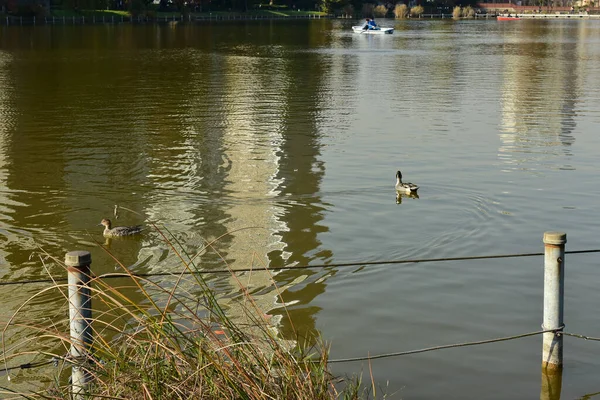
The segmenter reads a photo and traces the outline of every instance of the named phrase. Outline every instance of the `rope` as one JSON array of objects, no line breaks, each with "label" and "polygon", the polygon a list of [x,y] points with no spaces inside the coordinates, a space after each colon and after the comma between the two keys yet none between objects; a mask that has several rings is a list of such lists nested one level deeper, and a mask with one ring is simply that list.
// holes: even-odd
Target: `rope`
[{"label": "rope", "polygon": [[54,281],[51,279],[39,279],[35,280],[30,280],[8,281],[4,281],[0,282],[0,286],[7,286],[24,284],[43,283],[51,283],[55,281],[58,282],[65,282],[68,280],[66,279],[55,279]]},{"label": "rope", "polygon": [[19,369],[19,370],[36,368],[47,365],[52,364],[54,364],[58,361],[54,358],[50,359],[52,360],[33,363],[31,362],[22,364],[17,366],[9,367],[0,369],[0,373],[5,373],[10,372],[10,371]]},{"label": "rope", "polygon": [[543,330],[505,337],[491,339],[479,341],[469,342],[438,346],[407,351],[381,354],[372,356],[339,359],[329,360],[328,363],[335,363],[350,362],[371,360],[391,357],[408,355],[433,351],[451,348],[472,346],[517,339],[542,334],[548,332],[559,332],[562,328]]},{"label": "rope", "polygon": [[[0,282],[0,286],[6,286],[22,284],[44,283],[50,283],[54,281],[51,279],[37,279],[35,280],[30,280],[10,281],[4,281]],[[63,279],[58,279],[55,281],[62,281],[66,282],[68,280],[65,278]]]},{"label": "rope", "polygon": [[570,333],[566,332],[561,332],[562,335],[579,338],[581,339],[595,341],[600,341],[600,338],[591,337],[583,335]]},{"label": "rope", "polygon": [[[130,275],[125,273],[113,273],[97,277],[103,279],[110,279],[126,277],[146,278],[151,277],[182,275],[198,275],[230,273],[255,272],[265,270],[275,271],[290,270],[313,269],[368,266],[375,266],[395,264],[423,263],[432,262],[463,261],[491,259],[512,258],[541,256],[545,253],[521,253],[519,254],[455,257],[420,259],[396,260],[354,262],[331,264],[298,265],[294,265],[279,267],[259,267],[247,268],[194,271],[174,272],[134,274]],[[4,281],[0,282],[0,286],[4,286],[24,284],[38,283],[67,282],[64,277],[59,279],[40,279],[34,280]],[[565,251],[565,254],[575,254],[600,253],[600,249],[588,250]]]}]

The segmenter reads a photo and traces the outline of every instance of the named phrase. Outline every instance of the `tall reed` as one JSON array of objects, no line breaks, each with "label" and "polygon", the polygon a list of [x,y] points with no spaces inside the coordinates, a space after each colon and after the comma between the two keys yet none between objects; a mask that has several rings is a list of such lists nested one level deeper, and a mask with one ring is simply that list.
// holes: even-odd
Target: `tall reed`
[{"label": "tall reed", "polygon": [[455,6],[452,13],[453,17],[453,19],[460,19],[460,18],[462,14],[461,7],[459,6]]},{"label": "tall reed", "polygon": [[[2,359],[6,363],[33,352],[24,345],[35,339],[44,338],[54,341],[55,352],[45,351],[42,355],[62,360],[63,367],[76,365],[87,370],[93,378],[88,394],[89,398],[130,399],[292,399],[307,400],[358,399],[367,395],[360,387],[360,380],[356,378],[345,381],[332,376],[328,369],[328,348],[318,338],[315,345],[307,345],[303,340],[285,341],[281,339],[235,272],[229,269],[240,295],[239,306],[250,324],[244,325],[230,317],[217,294],[199,272],[196,255],[190,255],[168,230],[153,227],[175,256],[180,269],[164,281],[138,277],[105,248],[121,270],[119,281],[113,280],[115,273],[92,278],[93,332],[94,341],[88,358],[80,362],[64,356],[72,344],[68,334],[68,320],[52,320],[43,325],[18,322],[22,326],[31,330],[31,336],[23,342],[23,349],[18,344],[7,348],[4,334],[9,327],[15,326],[20,312],[50,291],[56,291],[68,304],[67,284],[58,282],[34,295],[10,319],[3,331]],[[21,394],[26,398],[69,399],[70,389],[65,374],[59,371],[48,386],[34,392]],[[66,268],[60,260],[46,255],[56,264]],[[207,243],[205,248],[216,252],[212,243]]]},{"label": "tall reed", "polygon": [[382,18],[386,16],[388,11],[387,7],[384,5],[379,5],[374,8],[373,13],[375,17],[379,17]]},{"label": "tall reed", "polygon": [[468,18],[471,19],[475,17],[475,10],[470,5],[462,9],[462,15],[464,18]]},{"label": "tall reed", "polygon": [[417,5],[410,8],[410,15],[413,17],[418,17],[424,13],[424,9],[421,5]]},{"label": "tall reed", "polygon": [[396,19],[404,19],[407,17],[408,13],[408,9],[407,5],[402,3],[398,3],[395,7],[393,12]]}]

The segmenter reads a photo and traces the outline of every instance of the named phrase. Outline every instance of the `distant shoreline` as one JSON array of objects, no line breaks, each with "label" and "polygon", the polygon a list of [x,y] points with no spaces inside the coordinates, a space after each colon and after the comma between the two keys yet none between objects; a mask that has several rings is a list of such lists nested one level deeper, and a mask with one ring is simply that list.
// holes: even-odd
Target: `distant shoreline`
[{"label": "distant shoreline", "polygon": [[321,12],[289,11],[273,12],[263,11],[243,13],[223,12],[183,13],[173,12],[166,12],[162,13],[156,12],[141,14],[136,16],[124,11],[113,11],[91,10],[91,11],[59,13],[55,15],[38,17],[32,16],[16,16],[4,15],[0,16],[0,25],[69,25],[96,24],[141,23],[186,22],[232,21],[237,20],[245,21],[256,20],[288,20],[311,19],[338,18]]},{"label": "distant shoreline", "polygon": [[[107,24],[136,23],[202,22],[280,20],[285,20],[289,21],[298,20],[327,19],[361,19],[361,16],[341,15],[326,14],[322,12],[314,12],[288,11],[272,13],[264,12],[234,13],[225,12],[205,13],[193,13],[183,14],[174,12],[154,13],[156,15],[142,15],[134,16],[127,12],[117,11],[88,11],[77,14],[73,13],[43,17],[8,16],[4,15],[0,16],[0,26],[63,25],[84,25]],[[570,13],[542,13],[538,14],[526,13],[512,13],[522,19],[535,19],[540,20],[563,19],[581,20],[592,19],[600,19],[600,14]],[[453,14],[445,13],[423,14],[418,17],[408,18],[404,20],[417,19],[451,19]],[[506,13],[494,13],[476,14],[473,19],[490,19],[495,20],[497,15],[505,15]]]}]

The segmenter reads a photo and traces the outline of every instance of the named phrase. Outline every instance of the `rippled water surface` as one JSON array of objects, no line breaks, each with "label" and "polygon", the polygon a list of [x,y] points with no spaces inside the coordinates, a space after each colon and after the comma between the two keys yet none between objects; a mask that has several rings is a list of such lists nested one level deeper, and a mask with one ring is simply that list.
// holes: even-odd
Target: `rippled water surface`
[{"label": "rippled water surface", "polygon": [[[157,221],[168,228],[189,253],[200,253],[202,269],[258,265],[314,264],[462,256],[542,251],[542,232],[549,230],[566,231],[569,250],[600,248],[597,234],[599,209],[600,23],[596,21],[520,21],[512,25],[488,21],[381,21],[396,27],[395,35],[374,37],[349,33],[353,21],[310,20],[186,25],[0,27],[0,274],[2,281],[43,278],[63,270],[37,256],[41,248],[60,259],[67,250],[90,249],[96,274],[115,271],[115,262],[97,246],[105,243],[96,224],[120,205],[119,225]],[[376,354],[537,331],[542,319],[542,257],[282,271],[273,278],[284,291],[280,300],[267,276],[246,277],[261,306],[272,315],[283,315],[282,301],[287,304],[296,330],[320,334],[330,342],[332,359]],[[540,396],[541,336],[508,342],[372,361],[376,385],[403,399],[528,398]],[[568,330],[599,337],[600,321],[595,317],[600,277],[597,255],[568,255],[565,318]],[[181,267],[158,235],[150,230],[139,239],[107,241],[107,247],[136,272],[179,271]],[[598,344],[566,338],[563,398],[571,399],[597,392]],[[3,322],[42,285],[1,286]],[[394,183],[397,169],[420,187],[419,198],[395,198]],[[31,319],[42,318],[50,308],[64,307],[64,301],[49,295],[36,299],[26,312]],[[213,285],[227,297],[235,296],[238,288],[226,277],[212,277]],[[368,370],[367,363],[332,364],[337,375]],[[292,327],[283,317],[279,327],[284,337],[291,337]],[[204,243],[218,238],[212,251],[202,251]],[[23,372],[15,382],[35,377]]]}]

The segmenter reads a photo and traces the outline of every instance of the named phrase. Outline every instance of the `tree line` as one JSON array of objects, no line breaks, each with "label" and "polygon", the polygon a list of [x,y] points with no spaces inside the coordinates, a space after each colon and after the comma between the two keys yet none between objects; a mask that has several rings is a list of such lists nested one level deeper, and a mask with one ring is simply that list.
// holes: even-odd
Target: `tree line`
[{"label": "tree line", "polygon": [[[0,13],[7,15],[40,16],[47,16],[58,10],[65,12],[81,12],[93,10],[109,10],[130,12],[134,15],[144,14],[149,15],[159,12],[195,13],[210,12],[264,12],[270,10],[317,11],[358,16],[369,14],[370,10],[385,8],[389,11],[389,15],[393,15],[394,7],[400,4],[404,4],[408,7],[420,6],[428,13],[446,12],[457,6],[477,8],[477,0],[397,0],[393,2],[386,0],[272,0],[267,3],[263,0],[0,0]],[[521,0],[520,4],[526,6],[550,7],[555,6],[569,7],[582,1],[566,0]],[[583,0],[587,6],[594,7],[599,0]],[[508,0],[500,2],[511,2]]]},{"label": "tree line", "polygon": [[271,0],[267,3],[263,0],[0,0],[0,13],[6,15],[39,16],[49,16],[58,11],[75,13],[95,10],[100,11],[112,10],[117,11],[126,11],[136,15],[147,13],[160,12],[200,13],[205,12],[263,12],[271,10],[308,11],[320,11],[328,13],[342,13],[350,15],[360,15],[379,6],[385,6],[392,14],[394,7],[398,4],[405,4],[409,7],[419,5],[429,10],[449,9],[457,5],[462,6],[475,6],[477,0],[401,0],[394,2],[387,0],[382,1],[344,0]]}]

